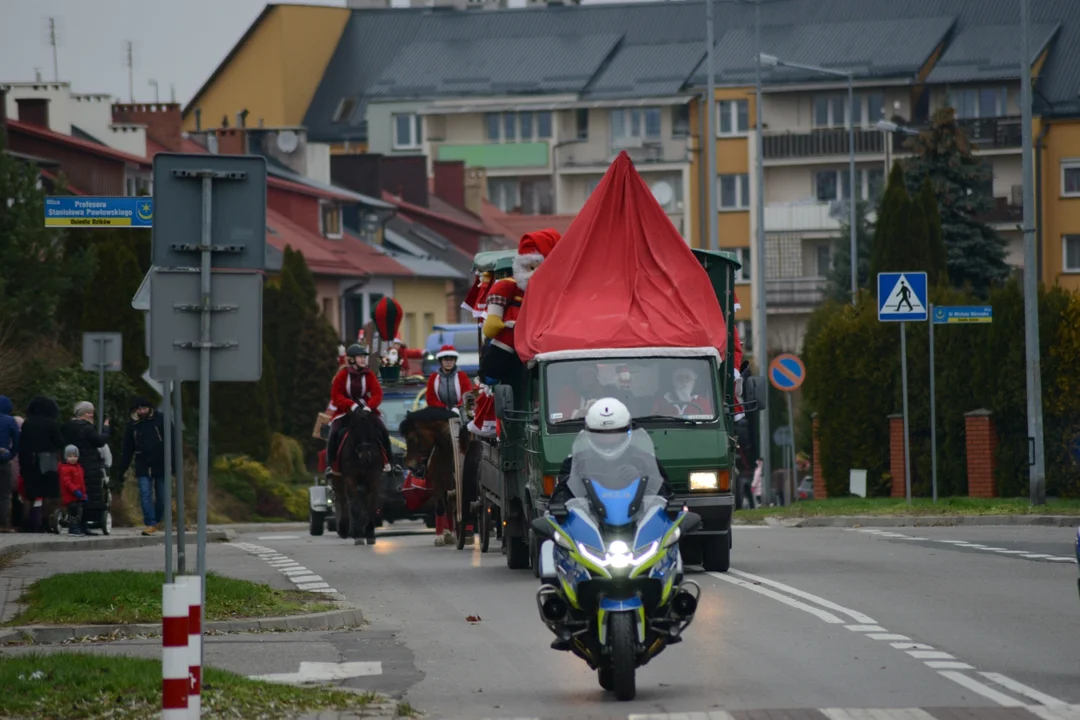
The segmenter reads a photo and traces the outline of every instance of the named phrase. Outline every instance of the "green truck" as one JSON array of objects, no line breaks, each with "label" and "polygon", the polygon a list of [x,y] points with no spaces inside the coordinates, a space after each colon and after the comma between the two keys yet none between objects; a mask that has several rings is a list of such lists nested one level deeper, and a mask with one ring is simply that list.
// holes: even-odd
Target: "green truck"
[{"label": "green truck", "polygon": [[[736,391],[733,364],[734,341],[733,284],[739,262],[733,253],[693,250],[694,256],[706,271],[727,323],[727,350],[724,356],[686,348],[655,348],[554,353],[530,361],[522,386],[497,385],[494,389],[496,412],[503,427],[500,440],[475,438],[466,456],[463,488],[467,501],[465,522],[475,526],[482,551],[487,552],[491,538],[501,539],[509,568],[538,570],[539,541],[532,534],[531,521],[544,514],[561,465],[583,425],[580,415],[569,411],[561,396],[567,389],[590,383],[606,396],[618,397],[629,406],[636,425],[647,429],[676,495],[704,520],[700,530],[683,538],[679,545],[685,564],[701,565],[708,571],[727,572],[730,562],[734,498],[736,433],[734,417]],[[690,370],[697,377],[694,391],[703,397],[700,414],[680,417],[658,412],[654,402],[675,370]],[[739,405],[746,414],[765,408],[766,389],[764,377],[743,378]],[[483,253],[476,257],[475,270],[492,272],[497,276],[509,274],[513,252]]]}]

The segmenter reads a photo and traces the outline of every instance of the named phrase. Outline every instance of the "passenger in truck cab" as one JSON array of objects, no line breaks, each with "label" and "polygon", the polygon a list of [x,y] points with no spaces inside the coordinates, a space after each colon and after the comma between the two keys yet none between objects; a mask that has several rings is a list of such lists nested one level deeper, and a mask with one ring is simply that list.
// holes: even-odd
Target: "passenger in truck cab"
[{"label": "passenger in truck cab", "polygon": [[712,417],[715,413],[711,396],[695,393],[698,377],[696,372],[692,369],[684,366],[676,369],[672,376],[672,390],[657,398],[654,408],[654,414],[677,417],[696,416],[705,416]]},{"label": "passenger in truck cab", "polygon": [[557,405],[557,412],[561,414],[560,421],[583,418],[594,402],[606,394],[605,389],[599,381],[598,368],[593,364],[579,364],[574,370],[576,377],[576,383],[566,383],[558,394]]}]

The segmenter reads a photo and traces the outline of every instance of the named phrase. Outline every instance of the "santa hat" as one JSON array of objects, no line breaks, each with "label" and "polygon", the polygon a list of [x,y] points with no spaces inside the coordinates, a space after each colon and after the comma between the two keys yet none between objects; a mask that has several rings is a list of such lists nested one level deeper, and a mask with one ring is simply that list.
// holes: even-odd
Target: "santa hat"
[{"label": "santa hat", "polygon": [[553,228],[549,228],[528,233],[521,237],[517,252],[518,256],[531,256],[538,255],[546,259],[557,243],[561,238],[561,234]]},{"label": "santa hat", "polygon": [[460,356],[452,345],[443,345],[436,355],[436,359],[440,360],[446,358],[452,358],[456,359]]}]

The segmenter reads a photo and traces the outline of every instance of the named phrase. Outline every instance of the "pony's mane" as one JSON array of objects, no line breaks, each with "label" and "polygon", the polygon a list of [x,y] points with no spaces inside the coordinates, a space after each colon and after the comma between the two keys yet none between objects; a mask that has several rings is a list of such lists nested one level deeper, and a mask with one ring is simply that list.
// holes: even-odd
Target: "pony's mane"
[{"label": "pony's mane", "polygon": [[431,406],[407,413],[405,417],[400,424],[399,431],[401,435],[407,435],[415,423],[423,423],[437,421],[445,421],[457,416],[446,408]]}]

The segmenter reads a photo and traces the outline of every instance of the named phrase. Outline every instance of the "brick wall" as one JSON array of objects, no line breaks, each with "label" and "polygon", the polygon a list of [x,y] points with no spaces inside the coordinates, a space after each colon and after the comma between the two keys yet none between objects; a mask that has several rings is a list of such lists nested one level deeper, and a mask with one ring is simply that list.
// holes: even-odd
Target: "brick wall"
[{"label": "brick wall", "polygon": [[889,426],[890,456],[889,470],[892,477],[891,496],[895,498],[906,498],[906,493],[903,418],[902,414],[888,415]]},{"label": "brick wall", "polygon": [[814,500],[827,499],[827,492],[823,474],[823,467],[819,439],[819,419],[816,413],[812,415],[813,488]]},{"label": "brick wall", "polygon": [[990,410],[980,409],[965,414],[967,473],[969,497],[993,498],[997,496],[995,479],[997,437]]}]

